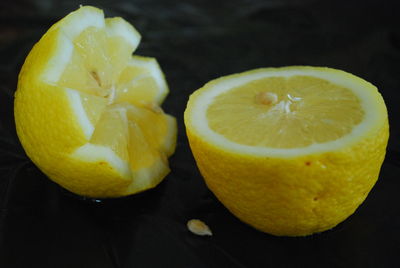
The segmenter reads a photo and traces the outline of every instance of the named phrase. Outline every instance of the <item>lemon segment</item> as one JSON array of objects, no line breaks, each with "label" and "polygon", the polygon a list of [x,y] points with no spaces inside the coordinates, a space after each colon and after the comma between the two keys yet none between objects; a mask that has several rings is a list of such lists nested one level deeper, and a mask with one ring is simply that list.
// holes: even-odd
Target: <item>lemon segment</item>
[{"label": "lemon segment", "polygon": [[[139,44],[141,39],[141,36],[139,32],[129,23],[122,18],[120,17],[115,17],[111,18],[105,18],[106,30],[109,37],[120,37],[124,41],[123,43],[127,42],[129,45],[132,53],[135,51]],[[111,42],[113,42],[118,39],[112,38],[110,38]],[[115,47],[114,48],[118,48],[118,45]],[[116,51],[115,49],[113,50]]]},{"label": "lemon segment", "polygon": [[[82,106],[83,112],[76,117],[80,118],[85,118],[85,114],[89,121],[92,126],[95,126],[100,118],[100,117],[107,107],[108,105],[108,100],[104,98],[93,95],[82,93],[84,92],[79,92],[79,98]],[[75,111],[81,109],[79,108],[74,108]],[[92,134],[91,132],[89,136],[93,135]],[[74,91],[77,92],[79,91]]]},{"label": "lemon segment", "polygon": [[67,88],[66,90],[68,97],[70,105],[79,124],[81,128],[84,132],[86,139],[89,140],[93,133],[95,124],[96,124],[107,105],[107,99],[102,98],[72,89]]},{"label": "lemon segment", "polygon": [[[151,105],[144,108],[132,106],[128,107],[127,114],[128,118],[142,129],[143,133],[146,137],[146,141],[154,147],[166,152],[170,152],[174,145],[168,144],[170,143],[166,142],[172,140],[169,138],[177,134],[174,132],[176,128],[176,120],[172,117],[167,115],[165,118],[163,111],[157,106]],[[148,124],[153,121],[152,125]],[[164,133],[168,133],[165,136]]]},{"label": "lemon segment", "polygon": [[163,179],[170,171],[170,169],[166,161],[159,158],[153,164],[147,168],[143,168],[136,170],[131,170],[133,179],[130,184],[126,189],[126,193],[136,192],[140,192],[147,189],[152,188],[160,183]]},{"label": "lemon segment", "polygon": [[146,136],[136,122],[129,122],[130,141],[129,144],[129,157],[131,160],[131,166],[133,171],[148,167],[153,164],[155,159],[159,157],[164,157],[157,152],[157,147],[155,148],[151,146],[151,141],[148,140]]},{"label": "lemon segment", "polygon": [[[74,47],[70,61],[66,66],[58,84],[60,86],[72,88],[84,91],[90,94],[95,94],[103,97],[107,95],[110,88],[115,87],[114,83],[117,79],[129,60],[129,55],[133,52],[133,47],[120,36],[107,37],[106,30],[101,28],[89,27],[73,40]],[[70,78],[75,76],[75,80]]]},{"label": "lemon segment", "polygon": [[[51,27],[46,34],[42,37],[43,41],[47,43],[46,47],[48,50],[38,54],[43,61],[40,62],[45,64],[44,69],[40,68],[41,73],[40,75],[40,79],[49,83],[54,83],[59,81],[62,74],[72,55],[74,48],[72,41],[87,28],[93,27],[100,28],[105,27],[103,10],[88,6],[79,9],[76,11],[71,13]],[[44,54],[48,52],[48,58],[44,61]]]},{"label": "lemon segment", "polygon": [[380,169],[385,156],[389,130],[386,106],[376,87],[362,79],[345,72],[328,68],[294,66],[290,67],[260,69],[224,77],[211,81],[191,95],[184,116],[186,130],[190,146],[199,169],[208,187],[231,212],[244,222],[264,232],[280,236],[302,236],[324,231],[332,228],[350,216],[365,199],[378,178]]},{"label": "lemon segment", "polygon": [[[92,95],[95,91],[98,86],[96,82],[87,70],[87,69],[84,63],[84,60],[78,52],[78,51],[72,48],[70,60],[68,61],[72,63],[66,64],[63,72],[58,81],[52,83],[57,85],[61,87],[69,88],[83,92]],[[69,79],[74,76],[77,79]],[[60,62],[60,66],[64,63]]]},{"label": "lemon segment", "polygon": [[102,115],[96,126],[91,138],[90,143],[104,146],[109,148],[117,154],[121,159],[125,161],[129,161],[128,150],[128,124],[126,116],[125,110],[113,107],[109,107]]},{"label": "lemon segment", "polygon": [[120,85],[117,90],[116,95],[116,102],[122,102],[126,101],[131,102],[141,102],[138,104],[145,104],[153,101],[158,105],[162,103],[169,91],[168,87],[163,74],[160,70],[160,68],[155,58],[137,56],[134,55],[120,75],[118,84]]}]

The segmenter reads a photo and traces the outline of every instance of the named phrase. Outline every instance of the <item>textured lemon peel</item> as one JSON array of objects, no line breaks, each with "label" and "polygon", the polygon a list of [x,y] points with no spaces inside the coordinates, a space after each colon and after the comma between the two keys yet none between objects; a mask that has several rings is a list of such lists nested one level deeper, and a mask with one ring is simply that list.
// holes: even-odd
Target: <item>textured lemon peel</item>
[{"label": "textured lemon peel", "polygon": [[[160,113],[167,125],[163,144],[164,148],[158,148],[160,156],[149,166],[135,170],[131,170],[130,164],[117,155],[110,147],[89,143],[97,124],[91,113],[87,114],[87,108],[84,104],[86,91],[79,88],[70,88],[57,85],[72,57],[75,50],[74,39],[89,27],[102,28],[106,34],[106,38],[122,37],[130,44],[131,52],[135,50],[140,40],[140,35],[135,28],[121,18],[105,18],[102,11],[93,7],[86,6],[68,15],[51,27],[35,46],[26,60],[20,76],[15,105],[17,129],[18,135],[27,153],[39,168],[53,180],[68,189],[78,194],[96,197],[116,197],[131,194],[154,187],[166,176],[169,171],[167,157],[174,152],[176,140],[176,126],[175,118],[165,114],[160,108]],[[142,57],[146,64],[139,66],[148,72],[148,77],[163,87],[156,88],[154,103],[160,104],[167,94],[169,90],[161,70],[156,70],[159,66],[155,59]],[[45,116],[40,120],[31,120],[38,117],[38,110],[44,112],[44,108],[36,109],[33,104],[27,105],[25,101],[30,93],[33,97],[33,101],[42,102],[43,106],[47,105],[50,114],[59,113],[58,117],[53,115]],[[29,131],[37,121],[44,122],[49,119],[54,120],[55,118],[64,124],[44,128],[48,132],[40,131]],[[109,105],[114,101],[115,93],[111,88],[107,99]],[[33,135],[50,136],[41,141],[32,142]],[[52,128],[61,131],[59,140],[52,132]],[[44,147],[45,142],[53,142],[50,146]],[[32,118],[24,119],[23,113],[27,114]],[[39,144],[43,144],[40,148],[36,148]],[[133,56],[132,61],[137,57]]]},{"label": "textured lemon peel", "polygon": [[[345,80],[350,79],[354,84],[358,84],[366,99],[371,99],[370,103],[375,103],[367,109],[374,109],[370,118],[371,126],[351,143],[332,148],[324,152],[285,155],[289,150],[280,150],[280,154],[258,154],[235,148],[228,148],[199,130],[198,118],[195,114],[207,110],[207,103],[203,100],[199,104],[200,96],[222,82],[230,83],[230,88],[235,88],[242,76],[271,71],[295,70],[304,75],[304,69],[310,70],[315,67],[296,66],[279,69],[262,69],[221,78],[210,82],[193,94],[188,103],[184,117],[189,143],[198,167],[208,187],[230,212],[246,223],[261,231],[280,236],[303,236],[331,229],[351,215],[364,200],[378,178],[379,173],[384,157],[389,134],[386,107],[381,96],[375,87],[361,79],[337,70],[325,68],[316,68],[318,72],[325,72],[328,77],[335,73]],[[195,106],[202,107],[196,110]]]}]

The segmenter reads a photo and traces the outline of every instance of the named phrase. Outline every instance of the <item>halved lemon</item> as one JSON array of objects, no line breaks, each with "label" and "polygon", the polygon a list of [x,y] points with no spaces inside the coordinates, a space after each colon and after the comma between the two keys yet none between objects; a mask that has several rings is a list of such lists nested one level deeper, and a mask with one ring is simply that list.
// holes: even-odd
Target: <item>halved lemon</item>
[{"label": "halved lemon", "polygon": [[140,35],[133,26],[121,18],[104,18],[102,10],[89,6],[85,6],[71,13],[50,28],[28,55],[20,74],[15,99],[15,118],[18,136],[28,156],[49,178],[72,192],[89,197],[116,197],[129,195],[154,187],[165,177],[169,170],[167,158],[173,153],[176,141],[176,123],[174,118],[164,113],[160,106],[168,92],[168,86],[156,59],[131,55],[140,42]]},{"label": "halved lemon", "polygon": [[295,66],[280,68],[265,68],[228,76],[211,81],[191,95],[185,113],[185,124],[191,148],[199,168],[209,188],[228,209],[243,221],[262,231],[276,235],[297,236],[306,235],[330,229],[351,215],[364,200],[376,181],[384,158],[389,133],[386,107],[381,96],[373,85],[351,74],[331,68]]}]

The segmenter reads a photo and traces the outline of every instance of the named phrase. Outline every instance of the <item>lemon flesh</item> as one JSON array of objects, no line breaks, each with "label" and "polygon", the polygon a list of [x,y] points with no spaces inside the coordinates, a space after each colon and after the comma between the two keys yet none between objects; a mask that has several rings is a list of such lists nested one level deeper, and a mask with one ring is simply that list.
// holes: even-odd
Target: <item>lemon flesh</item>
[{"label": "lemon flesh", "polygon": [[156,186],[169,172],[168,162],[167,158],[174,152],[176,140],[176,123],[174,118],[168,115],[159,107],[168,93],[168,87],[156,59],[131,55],[140,42],[140,34],[127,22],[121,18],[105,18],[102,11],[94,7],[84,6],[68,15],[50,28],[29,54],[22,68],[15,97],[15,117],[18,136],[27,154],[38,167],[53,180],[70,191],[81,195],[93,197],[119,197],[139,192]]},{"label": "lemon flesh", "polygon": [[262,231],[275,235],[302,236],[330,229],[350,216],[363,201],[377,180],[384,157],[389,133],[386,107],[381,96],[373,85],[353,75],[334,69],[318,67],[295,66],[291,67],[260,69],[224,77],[211,81],[191,95],[185,113],[185,124],[191,148],[197,164],[209,188],[226,207],[241,220]]},{"label": "lemon flesh", "polygon": [[[281,77],[270,77],[256,80],[228,91],[216,97],[207,110],[207,119],[212,130],[234,142],[247,145],[274,148],[290,148],[305,147],[315,143],[322,143],[337,139],[351,132],[352,128],[361,122],[364,115],[361,104],[356,95],[346,88],[336,85],[328,81],[308,76],[294,76],[289,78]],[[339,110],[337,103],[341,103]]]}]

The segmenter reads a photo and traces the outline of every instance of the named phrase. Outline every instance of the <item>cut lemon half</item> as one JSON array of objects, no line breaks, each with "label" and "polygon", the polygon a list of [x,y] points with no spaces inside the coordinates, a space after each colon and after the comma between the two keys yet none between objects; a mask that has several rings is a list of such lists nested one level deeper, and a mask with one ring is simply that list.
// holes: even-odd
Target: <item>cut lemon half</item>
[{"label": "cut lemon half", "polygon": [[176,123],[174,118],[164,113],[160,106],[169,91],[163,74],[156,60],[148,57],[132,56],[140,41],[140,35],[133,26],[121,18],[104,18],[102,10],[89,6],[85,6],[71,13],[50,28],[28,55],[20,74],[15,99],[15,118],[18,136],[28,156],[49,178],[69,190],[80,195],[92,197],[116,197],[130,195],[156,186],[169,172],[168,162],[167,158],[174,152],[176,140]]},{"label": "cut lemon half", "polygon": [[228,209],[242,220],[258,229],[271,234],[294,236],[305,235],[330,229],[351,215],[364,200],[376,181],[384,158],[388,137],[388,123],[386,107],[381,96],[373,85],[351,74],[330,68],[296,66],[290,67],[260,69],[224,77],[211,81],[191,95],[185,113],[185,124],[191,148],[200,170],[209,188]]}]

